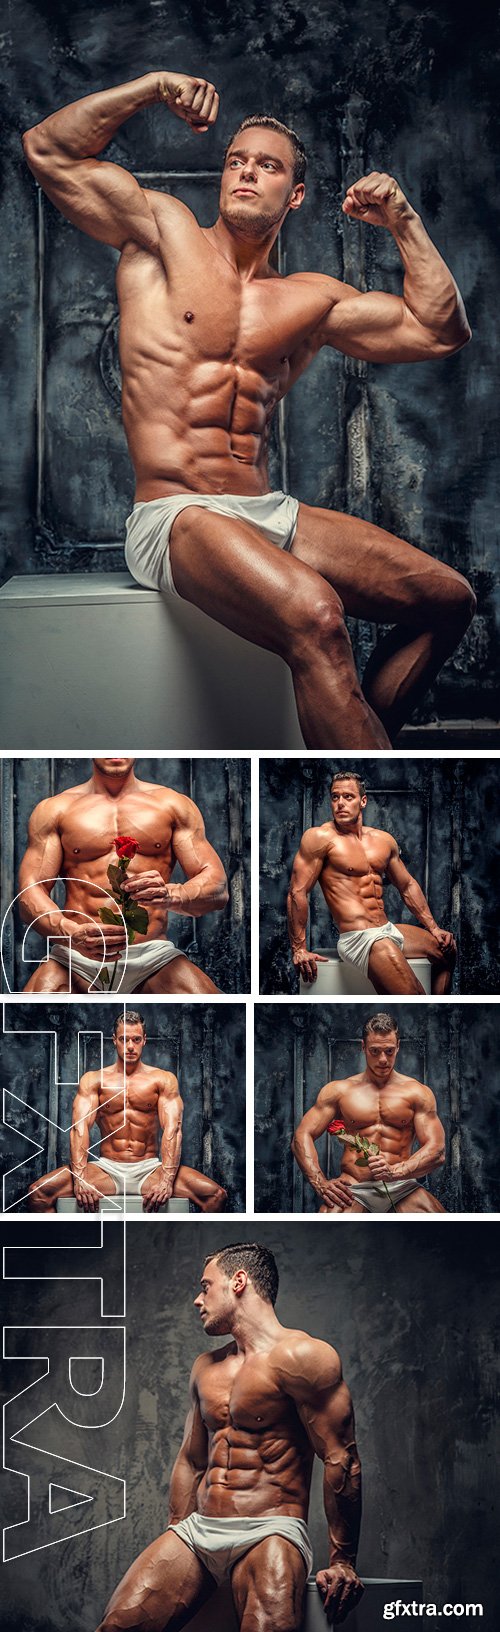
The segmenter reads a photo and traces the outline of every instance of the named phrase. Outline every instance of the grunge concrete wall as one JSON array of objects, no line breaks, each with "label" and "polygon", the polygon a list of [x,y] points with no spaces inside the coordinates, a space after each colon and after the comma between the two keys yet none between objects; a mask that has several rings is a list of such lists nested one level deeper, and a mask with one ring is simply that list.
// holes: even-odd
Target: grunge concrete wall
[{"label": "grunge concrete wall", "polygon": [[[0,1157],[5,1186],[6,1210],[23,1211],[28,1184],[68,1160],[72,1106],[78,1079],[87,1069],[99,1070],[102,1065],[112,1065],[115,1055],[111,1036],[116,1019],[124,1013],[124,1004],[103,1003],[13,1004],[5,1007],[4,1032],[0,1034],[0,1057],[4,1094],[4,1120],[0,1128]],[[132,994],[127,1006],[145,1013],[147,1026],[146,1064],[160,1066],[177,1074],[184,1105],[182,1160],[227,1188],[229,1210],[243,1211],[245,1204],[245,1010],[243,1004],[136,1003]],[[27,1149],[26,1138],[42,1146],[41,1155]],[[98,1155],[98,1129],[94,1128],[92,1135]]]},{"label": "grunge concrete wall", "polygon": [[[147,70],[173,65],[211,77],[221,90],[221,113],[217,130],[200,140],[157,107],[139,115],[117,133],[108,154],[159,188],[179,193],[206,226],[215,218],[222,147],[243,114],[267,108],[301,131],[311,158],[306,206],[282,230],[282,265],[289,273],[308,266],[365,288],[401,289],[400,261],[389,234],[348,222],[339,209],[347,183],[374,168],[396,174],[458,278],[474,332],[474,344],[450,360],[403,367],[371,366],[325,352],[295,389],[276,426],[271,479],[289,485],[300,499],[369,518],[469,574],[479,595],[479,616],[418,715],[420,721],[498,719],[498,671],[493,600],[498,569],[496,556],[498,396],[493,363],[498,312],[495,242],[498,207],[495,186],[497,36],[495,8],[477,4],[473,21],[450,0],[421,5],[412,0],[337,0],[304,8],[300,1],[182,0],[73,0],[22,0],[8,12],[4,42],[7,91],[4,107],[3,304],[3,354],[7,386],[2,426],[5,497],[1,529],[1,574],[120,568],[124,522],[132,501],[132,477],[121,426],[114,251],[78,234],[41,196],[21,158],[20,133],[59,105]],[[374,644],[372,627],[361,623],[353,635],[360,669]]]},{"label": "grunge concrete wall", "polygon": [[[361,770],[369,797],[364,816],[366,823],[392,833],[399,842],[405,863],[425,892],[438,925],[454,932],[459,946],[453,990],[463,993],[499,993],[500,973],[497,910],[500,859],[499,766],[496,760],[371,759],[363,757]],[[260,830],[261,992],[298,993],[298,976],[291,962],[286,923],[286,898],[294,857],[305,829],[331,819],[329,788],[332,772],[352,770],[353,760],[335,756],[328,760],[260,760]],[[310,896],[310,947],[336,946],[337,937],[321,891],[317,885]],[[413,918],[393,886],[383,889],[388,918],[398,923]]]},{"label": "grunge concrete wall", "polygon": [[[355,1404],[357,1436],[364,1474],[364,1511],[359,1558],[362,1575],[423,1579],[426,1602],[483,1602],[486,1632],[498,1625],[498,1422],[495,1418],[496,1359],[493,1335],[498,1317],[499,1225],[427,1226],[406,1221],[391,1229],[347,1222],[333,1233],[323,1221],[284,1225],[188,1221],[184,1226],[150,1221],[127,1224],[128,1294],[128,1368],[125,1406],[119,1418],[96,1437],[96,1465],[128,1479],[127,1516],[123,1522],[2,1566],[3,1623],[7,1632],[64,1632],[70,1619],[83,1632],[94,1632],[110,1592],[134,1558],[166,1525],[169,1476],[182,1433],[190,1365],[206,1343],[192,1306],[204,1257],[232,1240],[261,1239],[276,1255],[282,1280],[276,1312],[284,1324],[307,1330],[338,1348]],[[67,1311],[71,1285],[11,1283],[5,1288],[6,1319],[12,1324],[55,1322]],[[322,1512],[320,1464],[316,1466],[310,1517],[316,1569],[327,1561],[326,1527]],[[16,1230],[16,1240],[44,1246],[44,1274],[61,1273],[61,1255],[54,1254],[54,1230],[25,1223]],[[82,1462],[90,1462],[88,1438],[57,1421],[53,1429],[37,1425],[30,1436],[70,1446]],[[25,1482],[4,1473],[4,1509],[10,1523],[25,1517]],[[3,1367],[3,1387],[8,1399],[33,1376],[33,1366],[14,1359]],[[97,1318],[99,1288],[80,1280],[77,1320]],[[122,1232],[116,1223],[105,1225],[111,1271],[120,1285]],[[74,1225],[70,1233],[62,1222],[56,1238],[86,1246],[99,1239],[94,1223]],[[20,1274],[24,1267],[16,1251],[8,1269]],[[18,1335],[17,1353],[26,1351],[25,1333]],[[64,1483],[79,1485],[67,1468]]]},{"label": "grunge concrete wall", "polygon": [[[196,919],[176,913],[169,920],[172,940],[211,976],[220,991],[247,992],[250,980],[250,761],[239,759],[192,759],[157,756],[136,759],[135,768],[138,779],[170,787],[192,798],[201,808],[209,841],[221,857],[229,881],[229,902],[223,912]],[[2,824],[2,861],[1,892],[4,915],[17,892],[19,867],[26,847],[28,820],[37,802],[85,781],[91,775],[91,760],[68,758],[49,759],[40,758],[5,760],[0,765]],[[6,920],[2,947],[5,970],[3,990],[22,990],[33,969],[22,957],[22,942],[25,931],[16,912]],[[45,952],[44,942],[33,932],[26,943],[26,958],[35,960]],[[63,886],[56,886],[55,898],[62,904],[64,897]],[[184,877],[178,864],[173,874],[174,880]]]},{"label": "grunge concrete wall", "polygon": [[[496,1154],[500,1085],[500,1023],[497,1005],[481,1004],[400,1003],[381,998],[376,1003],[290,1004],[257,1005],[255,1020],[255,1210],[317,1213],[318,1200],[291,1155],[290,1144],[293,1131],[327,1082],[341,1079],[364,1068],[361,1039],[364,1020],[381,1009],[395,1015],[402,1043],[397,1067],[433,1089],[446,1138],[446,1164],[424,1182],[448,1212],[500,1212],[500,1184]],[[341,1153],[339,1142],[325,1134],[317,1143],[320,1165],[328,1175],[340,1173]]]}]

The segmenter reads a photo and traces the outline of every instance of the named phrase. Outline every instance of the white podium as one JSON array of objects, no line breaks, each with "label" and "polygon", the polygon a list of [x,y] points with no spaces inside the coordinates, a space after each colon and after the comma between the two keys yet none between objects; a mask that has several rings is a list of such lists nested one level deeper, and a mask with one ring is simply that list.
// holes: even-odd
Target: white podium
[{"label": "white podium", "polygon": [[[371,981],[356,966],[342,962],[329,948],[314,948],[329,959],[327,963],[317,963],[317,978],[311,986],[299,977],[300,996],[325,998],[330,997],[362,996],[371,997],[378,995]],[[408,959],[409,964],[427,995],[431,995],[431,964],[427,958]]]},{"label": "white podium", "polygon": [[19,752],[40,750],[89,750],[116,746],[156,750],[179,749],[237,750],[303,748],[290,673],[281,659],[236,636],[181,599],[169,599],[137,585],[127,572],[14,577],[0,591],[0,748]]},{"label": "white podium", "polygon": [[[143,1214],[143,1207],[142,1196],[103,1196],[99,1205],[99,1213],[119,1216],[126,1212],[127,1216],[132,1213]],[[172,1198],[161,1206],[157,1211],[163,1213],[189,1213],[189,1200],[182,1198]],[[88,1216],[97,1216],[93,1214],[85,1215],[82,1209],[78,1208],[75,1197],[59,1198],[56,1204],[56,1213],[78,1213],[79,1217]],[[151,1218],[158,1215],[151,1213]]]}]

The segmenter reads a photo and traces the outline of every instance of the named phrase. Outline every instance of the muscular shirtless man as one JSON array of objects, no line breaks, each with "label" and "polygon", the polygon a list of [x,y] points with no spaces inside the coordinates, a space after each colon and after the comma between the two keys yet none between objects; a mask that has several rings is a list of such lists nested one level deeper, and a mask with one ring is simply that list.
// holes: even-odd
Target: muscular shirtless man
[{"label": "muscular shirtless man", "polygon": [[314,1453],[324,1462],[324,1502],[330,1540],[330,1564],[315,1576],[329,1621],[341,1622],[359,1600],[363,1589],[354,1569],[360,1518],[360,1466],[355,1443],[352,1405],[337,1352],[327,1344],[299,1330],[283,1328],[273,1311],[279,1283],[275,1260],[267,1248],[253,1244],[232,1244],[205,1261],[196,1306],[208,1336],[230,1336],[228,1344],[198,1356],[191,1375],[191,1401],[183,1443],[171,1474],[169,1528],[135,1561],[112,1597],[98,1632],[169,1632],[212,1593],[223,1577],[229,1575],[241,1632],[293,1632],[302,1625],[305,1583],[312,1564],[312,1550],[306,1525]]},{"label": "muscular shirtless man", "polygon": [[[184,203],[166,194],[145,189],[126,171],[97,157],[131,115],[159,102],[200,133],[215,124],[219,99],[214,87],[201,78],[163,70],[85,98],[45,119],[23,138],[27,162],[45,192],[73,224],[122,252],[118,271],[124,423],[136,477],[136,503],[127,526],[126,562],[139,583],[185,598],[240,635],[279,654],[291,667],[302,733],[309,748],[388,746],[463,635],[474,612],[474,593],[462,575],[366,521],[301,504],[280,492],[270,494],[267,458],[271,420],[276,405],[323,345],[372,363],[410,362],[450,356],[471,337],[457,285],[398,183],[386,173],[372,173],[350,185],[341,208],[352,219],[385,228],[393,235],[404,267],[403,295],[359,291],[327,275],[301,272],[282,278],[268,259],[287,212],[299,209],[304,195],[305,153],[297,135],[267,115],[244,120],[226,149],[217,222],[202,229]],[[361,691],[343,613],[395,626],[383,634],[368,664]]]},{"label": "muscular shirtless man", "polygon": [[[142,1056],[147,1041],[144,1017],[132,1011],[118,1019],[112,1035],[117,1057],[111,1066],[83,1074],[74,1102],[70,1135],[70,1164],[53,1171],[30,1185],[28,1209],[43,1214],[55,1212],[58,1198],[74,1196],[83,1212],[97,1212],[102,1196],[141,1195],[145,1212],[155,1212],[172,1197],[189,1199],[204,1212],[221,1212],[227,1199],[225,1190],[203,1174],[181,1163],[183,1103],[174,1073],[143,1063]],[[98,1158],[90,1157],[90,1129],[95,1122],[102,1138]],[[159,1129],[161,1133],[160,1158],[157,1153]]]},{"label": "muscular shirtless man", "polygon": [[[321,1201],[320,1212],[445,1212],[444,1207],[418,1181],[441,1167],[445,1159],[445,1135],[437,1113],[435,1097],[429,1088],[395,1068],[400,1045],[397,1022],[388,1014],[373,1015],[364,1025],[362,1045],[366,1063],[363,1071],[344,1080],[332,1081],[322,1088],[314,1107],[305,1114],[293,1137],[292,1150],[300,1167]],[[333,1121],[343,1126],[347,1135],[358,1135],[379,1146],[379,1154],[368,1154],[367,1166],[357,1165],[360,1152],[354,1145],[344,1144],[340,1178],[327,1178],[320,1167],[314,1144],[327,1130]],[[413,1141],[418,1140],[418,1149],[412,1154]],[[370,1178],[361,1178],[368,1170]]]},{"label": "muscular shirtless man", "polygon": [[[334,775],[330,790],[332,819],[305,832],[294,862],[287,902],[289,933],[294,964],[306,982],[314,983],[321,955],[307,950],[306,937],[309,893],[319,880],[329,910],[340,933],[337,948],[340,960],[356,965],[371,981],[377,993],[411,994],[424,992],[407,959],[424,956],[432,965],[432,993],[441,994],[450,988],[457,946],[451,933],[438,927],[422,891],[402,861],[397,840],[383,831],[363,826],[362,814],[367,802],[366,787],[357,772]],[[383,877],[397,888],[402,899],[418,919],[421,927],[405,924],[395,925],[387,920],[383,903]]]},{"label": "muscular shirtless man", "polygon": [[[91,780],[39,803],[29,822],[29,842],[19,873],[21,917],[49,942],[49,955],[26,984],[25,991],[93,991],[113,989],[125,992],[216,993],[214,982],[166,938],[169,911],[197,917],[222,909],[228,901],[227,879],[221,862],[206,838],[202,815],[193,801],[171,789],[140,781],[135,776],[133,758],[94,759]],[[126,874],[126,889],[131,901],[146,908],[149,920],[146,934],[137,933],[128,948],[124,925],[105,925],[98,916],[101,908],[119,911],[110,893],[107,865],[118,862],[114,843],[119,835],[131,836],[139,846]],[[66,881],[66,902],[61,911],[50,897],[59,873]],[[186,883],[169,882],[177,860],[186,874]]]}]

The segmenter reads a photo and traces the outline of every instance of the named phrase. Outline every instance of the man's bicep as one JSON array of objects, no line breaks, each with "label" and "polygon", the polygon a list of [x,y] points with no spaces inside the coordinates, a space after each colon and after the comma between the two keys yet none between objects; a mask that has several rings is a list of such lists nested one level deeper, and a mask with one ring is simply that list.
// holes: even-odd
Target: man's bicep
[{"label": "man's bicep", "polygon": [[57,159],[52,155],[46,169],[42,158],[32,165],[34,174],[49,198],[70,222],[90,236],[121,250],[127,241],[133,241],[152,252],[158,249],[159,231],[148,197],[133,175],[118,165],[92,158],[70,161],[64,155]]},{"label": "man's bicep", "polygon": [[54,811],[52,800],[44,800],[33,811],[28,824],[28,840],[26,850],[20,866],[19,877],[20,889],[26,888],[30,883],[40,880],[55,881],[59,873],[63,857],[63,849]]},{"label": "man's bicep", "polygon": [[423,360],[436,354],[436,339],[420,324],[401,297],[381,291],[361,292],[343,285],[346,292],[336,299],[322,327],[321,343],[359,360],[385,363]]},{"label": "man's bicep", "polygon": [[208,867],[225,882],[225,873],[221,860],[207,838],[202,814],[194,802],[186,798],[183,802],[178,819],[173,826],[172,846],[175,857],[183,869],[187,878],[192,878]]}]

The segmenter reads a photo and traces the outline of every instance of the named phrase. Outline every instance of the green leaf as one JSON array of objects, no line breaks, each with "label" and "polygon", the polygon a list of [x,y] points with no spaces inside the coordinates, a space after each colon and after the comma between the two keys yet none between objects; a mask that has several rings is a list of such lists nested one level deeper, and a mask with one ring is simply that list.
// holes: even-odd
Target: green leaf
[{"label": "green leaf", "polygon": [[137,904],[130,903],[125,905],[124,914],[126,925],[139,934],[146,934],[149,922],[149,917],[146,909]]},{"label": "green leaf", "polygon": [[136,935],[135,931],[127,926],[127,932],[128,944],[131,945],[133,944],[136,938]]},{"label": "green leaf", "polygon": [[103,967],[100,973],[99,979],[101,984],[105,986],[109,986],[109,974],[107,969]]},{"label": "green leaf", "polygon": [[109,881],[112,886],[113,890],[120,890],[121,886],[122,875],[119,866],[110,863],[107,870],[107,874]]},{"label": "green leaf", "polygon": [[101,908],[99,911],[99,916],[104,923],[110,925],[115,925],[122,928],[122,918],[113,913],[107,908]]},{"label": "green leaf", "polygon": [[356,1158],[355,1165],[368,1165],[368,1159],[367,1155],[363,1154]]}]

